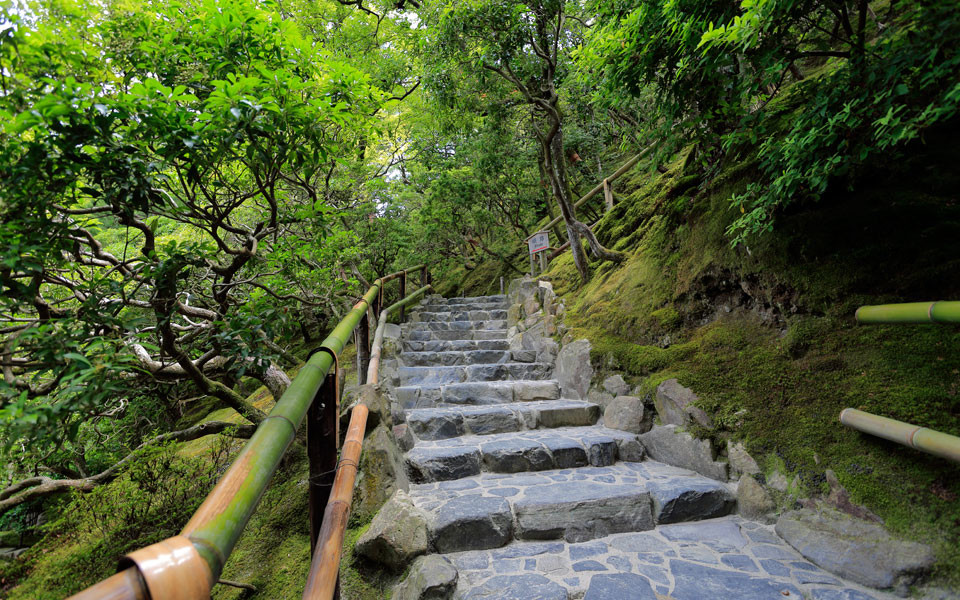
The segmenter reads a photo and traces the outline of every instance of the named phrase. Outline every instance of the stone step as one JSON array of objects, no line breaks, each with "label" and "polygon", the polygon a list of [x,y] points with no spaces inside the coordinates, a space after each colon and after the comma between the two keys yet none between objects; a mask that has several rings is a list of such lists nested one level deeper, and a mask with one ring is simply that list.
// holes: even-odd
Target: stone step
[{"label": "stone step", "polygon": [[488,350],[509,350],[510,346],[509,341],[505,339],[475,340],[465,339],[457,340],[403,341],[403,350],[409,352],[442,352]]},{"label": "stone step", "polygon": [[599,426],[584,426],[482,435],[469,435],[434,441],[421,441],[405,455],[407,471],[411,481],[418,483],[459,479],[486,472],[499,473],[514,473],[583,467],[589,465],[599,467],[613,465],[618,460],[640,461],[643,457],[643,449],[636,435]]},{"label": "stone step", "polygon": [[403,337],[404,341],[440,341],[463,340],[507,340],[507,329],[493,329],[491,330],[454,330],[446,331],[424,330],[416,330],[404,332]]},{"label": "stone step", "polygon": [[510,361],[512,353],[508,350],[472,350],[472,351],[416,352],[404,352],[399,355],[399,366],[452,366],[461,365],[505,363]]},{"label": "stone step", "polygon": [[393,391],[397,401],[405,409],[436,407],[445,404],[468,405],[496,405],[508,403],[553,400],[560,399],[560,389],[557,380],[520,380],[516,381],[500,381],[457,383],[444,385],[416,385],[395,387]]},{"label": "stone step", "polygon": [[800,600],[807,597],[816,600],[872,600],[889,596],[840,579],[809,562],[777,536],[772,526],[766,526],[731,515],[696,522],[661,525],[645,532],[615,534],[577,543],[557,541],[515,541],[502,548],[462,552],[446,555],[458,572],[457,587],[453,597],[462,600],[496,599],[619,600],[624,599],[653,600],[659,596],[679,600],[724,599],[749,600]]},{"label": "stone step", "polygon": [[548,363],[503,363],[501,364],[479,364],[459,366],[411,367],[398,367],[397,372],[401,386],[418,385],[439,385],[455,383],[492,381],[505,381],[545,379],[550,376],[553,370],[553,365]]},{"label": "stone step", "polygon": [[404,323],[401,327],[402,332],[427,331],[457,331],[488,330],[507,329],[507,323],[505,319],[494,319],[490,320],[477,320],[425,321]]},{"label": "stone step", "polygon": [[508,300],[506,295],[493,295],[489,296],[459,297],[441,298],[443,299],[432,298],[430,299],[430,303],[446,305],[456,305],[478,303],[501,303],[506,304]]},{"label": "stone step", "polygon": [[424,322],[468,321],[507,320],[507,309],[475,310],[471,310],[423,311],[418,313],[419,321]]},{"label": "stone step", "polygon": [[412,432],[421,440],[438,440],[467,435],[486,435],[527,430],[590,425],[595,424],[600,415],[600,407],[593,403],[575,400],[552,400],[493,405],[471,406],[442,406],[408,410],[405,415],[406,421]]},{"label": "stone step", "polygon": [[638,463],[618,463],[605,467],[587,467],[507,475],[487,473],[450,481],[411,485],[409,494],[414,504],[427,513],[429,536],[436,552],[444,553],[499,548],[514,540],[541,540],[562,539],[568,542],[582,542],[617,533],[647,531],[660,524],[711,518],[728,514],[735,504],[732,494],[723,484],[688,471],[650,461]]}]

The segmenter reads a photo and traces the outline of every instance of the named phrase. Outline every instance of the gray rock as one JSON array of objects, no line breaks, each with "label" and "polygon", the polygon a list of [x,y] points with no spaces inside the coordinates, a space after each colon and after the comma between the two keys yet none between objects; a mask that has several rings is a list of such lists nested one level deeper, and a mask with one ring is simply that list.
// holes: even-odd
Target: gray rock
[{"label": "gray rock", "polygon": [[414,558],[426,552],[428,548],[427,517],[425,513],[414,506],[408,495],[399,489],[384,505],[374,518],[366,532],[361,535],[357,542],[356,551],[363,556],[396,571],[400,571]]},{"label": "gray rock", "polygon": [[545,447],[538,443],[526,440],[506,439],[482,444],[482,460],[490,471],[501,473],[518,473],[528,471],[538,471],[552,468],[553,464],[552,457]]},{"label": "gray rock", "polygon": [[458,579],[458,572],[456,568],[447,558],[437,555],[429,555],[417,558],[414,562],[406,579],[394,588],[391,598],[395,600],[449,600],[455,591]]},{"label": "gray rock", "polygon": [[405,452],[413,448],[415,444],[415,439],[412,432],[407,424],[401,424],[393,427],[393,435],[397,442],[399,448]]},{"label": "gray rock", "polygon": [[437,551],[443,553],[479,549],[496,548],[504,545],[511,539],[512,527],[512,517],[509,504],[506,499],[497,497],[484,497],[477,495],[463,495],[445,502],[433,517],[432,527],[433,541]]},{"label": "gray rock", "polygon": [[560,585],[551,581],[542,575],[534,574],[524,574],[522,575],[508,575],[492,577],[478,586],[473,587],[463,596],[464,600],[568,600],[567,591]]},{"label": "gray rock", "polygon": [[617,439],[618,447],[618,456],[621,461],[630,462],[640,462],[644,460],[645,454],[645,449],[638,439],[625,439]]},{"label": "gray rock", "polygon": [[734,502],[725,486],[716,482],[701,479],[690,480],[681,476],[667,479],[654,481],[647,485],[651,495],[654,513],[657,523],[663,524],[718,517],[728,514],[733,507]]},{"label": "gray rock", "polygon": [[739,513],[746,518],[771,523],[773,522],[772,511],[777,507],[765,489],[750,475],[745,474],[740,477],[737,490],[737,503]]},{"label": "gray rock", "polygon": [[694,422],[711,429],[713,424],[709,416],[701,409],[692,404],[698,399],[693,391],[679,384],[678,379],[668,379],[658,386],[655,396],[655,405],[662,424],[671,424],[684,426]]},{"label": "gray rock", "polygon": [[593,374],[593,369],[590,363],[590,342],[584,338],[566,345],[560,350],[556,360],[556,377],[559,382],[562,397],[576,399],[586,399]]},{"label": "gray rock", "polygon": [[604,412],[604,425],[610,428],[637,433],[643,433],[650,430],[652,425],[649,415],[645,413],[643,401],[639,398],[631,396],[619,395],[606,408]]},{"label": "gray rock", "polygon": [[420,440],[435,440],[446,439],[463,435],[464,431],[462,415],[446,413],[438,411],[422,411],[410,417],[406,422]]},{"label": "gray rock", "polygon": [[894,539],[877,523],[860,520],[836,511],[825,509],[818,511],[804,509],[783,514],[778,521],[775,529],[778,534],[806,558],[827,571],[867,586],[882,589],[893,588],[897,593],[906,594],[908,587],[933,567],[935,558],[932,550],[926,545]]},{"label": "gray rock", "polygon": [[731,469],[736,474],[744,474],[753,475],[761,472],[758,464],[746,450],[742,442],[735,442],[727,441],[727,454]]},{"label": "gray rock", "polygon": [[556,380],[546,380],[544,381],[519,381],[511,384],[513,393],[513,400],[520,402],[558,399],[561,394],[560,386]]},{"label": "gray rock", "polygon": [[603,380],[602,386],[604,390],[614,396],[625,396],[630,395],[630,388],[621,375],[617,374],[608,377]]},{"label": "gray rock", "polygon": [[767,478],[767,485],[773,489],[782,492],[786,492],[789,486],[789,483],[785,476],[779,471],[776,471]]},{"label": "gray rock", "polygon": [[727,463],[714,460],[714,454],[710,441],[697,439],[688,433],[681,430],[675,425],[654,426],[650,431],[640,435],[640,440],[646,449],[649,456],[655,460],[695,471],[705,476],[722,481],[727,481]]}]

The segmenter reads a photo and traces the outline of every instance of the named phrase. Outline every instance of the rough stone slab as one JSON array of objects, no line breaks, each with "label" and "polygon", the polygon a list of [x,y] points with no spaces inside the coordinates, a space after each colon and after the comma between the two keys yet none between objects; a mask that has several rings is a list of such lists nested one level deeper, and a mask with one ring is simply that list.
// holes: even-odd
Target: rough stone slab
[{"label": "rough stone slab", "polygon": [[416,507],[407,494],[399,489],[384,505],[375,516],[368,529],[358,539],[356,547],[358,553],[395,571],[402,570],[407,563],[415,557],[428,551],[428,530],[426,514]]},{"label": "rough stone slab", "polygon": [[[405,457],[411,478],[419,482],[455,479],[480,472],[474,470],[479,452],[480,470],[499,473],[512,473],[555,469],[579,465],[579,456],[586,456],[588,464],[599,467],[611,465],[617,460],[619,441],[637,440],[635,435],[597,426],[587,427],[568,427],[549,430],[534,430],[477,436],[461,436],[418,443]],[[556,457],[550,448],[557,448],[559,452]],[[557,445],[558,440],[569,442]],[[572,450],[579,445],[580,451]]]},{"label": "rough stone slab", "polygon": [[893,588],[899,593],[905,593],[909,585],[934,565],[934,555],[929,546],[895,539],[881,526],[829,509],[817,511],[805,509],[782,514],[776,525],[776,532],[807,559],[826,570],[837,575],[874,588]]},{"label": "rough stone slab", "polygon": [[403,339],[408,342],[425,341],[479,340],[507,340],[507,333],[506,329],[478,330],[447,330],[443,331],[431,330],[417,330],[406,332]]},{"label": "rough stone slab", "polygon": [[511,352],[503,350],[472,350],[474,351],[412,352],[404,352],[399,355],[399,366],[451,366],[510,362]]},{"label": "rough stone slab", "polygon": [[493,319],[481,321],[465,320],[408,322],[401,325],[401,329],[403,333],[410,333],[420,331],[463,331],[486,330],[503,330],[508,328],[507,323],[505,319]]},{"label": "rough stone slab", "polygon": [[588,392],[593,374],[593,369],[590,362],[590,344],[588,340],[582,339],[566,345],[559,351],[556,361],[556,376],[560,384],[563,397],[582,400],[587,399]]},{"label": "rough stone slab", "polygon": [[487,581],[484,585],[476,587],[460,597],[466,600],[534,600],[568,600],[568,595],[565,588],[541,575],[535,574],[522,574],[524,575],[494,577]]},{"label": "rough stone slab", "polygon": [[550,380],[532,381],[519,380],[515,381],[491,381],[455,383],[443,385],[435,384],[402,386],[394,388],[394,395],[398,402],[404,409],[431,408],[440,405],[486,405],[554,400],[558,399],[560,395],[559,387],[556,381]]},{"label": "rough stone slab", "polygon": [[451,352],[485,350],[510,350],[510,345],[509,341],[505,339],[499,340],[482,340],[462,339],[460,340],[407,341],[403,341],[403,350],[407,352]]},{"label": "rough stone slab", "polygon": [[444,321],[465,320],[472,321],[503,320],[507,319],[507,309],[500,308],[486,309],[461,309],[450,307],[450,310],[434,311],[430,311],[424,310],[419,312],[420,321],[424,322],[433,321]]},{"label": "rough stone slab", "polygon": [[478,364],[459,366],[410,366],[398,367],[397,372],[401,386],[422,385],[441,385],[455,383],[490,381],[506,381],[532,379],[544,379],[552,373],[552,365],[545,363],[504,363],[502,364]]},{"label": "rough stone slab", "polygon": [[584,600],[610,600],[614,599],[647,600],[658,600],[648,579],[639,575],[630,573],[619,573],[598,575],[591,578]]},{"label": "rough stone slab", "polygon": [[671,572],[675,581],[675,585],[670,596],[676,600],[700,600],[704,598],[738,600],[767,600],[773,598],[792,598],[800,600],[802,595],[799,589],[793,585],[770,579],[733,571],[723,570],[688,561],[671,561]]}]

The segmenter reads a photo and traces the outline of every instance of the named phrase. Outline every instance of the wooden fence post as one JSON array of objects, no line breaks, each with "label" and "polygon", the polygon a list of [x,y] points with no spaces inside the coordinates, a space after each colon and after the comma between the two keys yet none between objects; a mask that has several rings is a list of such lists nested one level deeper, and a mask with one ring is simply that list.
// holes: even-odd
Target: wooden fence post
[{"label": "wooden fence post", "polygon": [[307,452],[309,463],[309,510],[311,553],[313,553],[322,524],[324,512],[333,483],[337,466],[339,433],[339,404],[337,378],[337,370],[333,369],[325,378],[307,412]]},{"label": "wooden fence post", "polygon": [[370,331],[368,315],[366,313],[360,320],[357,332],[357,342],[358,370],[357,376],[359,385],[366,384],[366,375],[370,360],[370,342],[369,337]]},{"label": "wooden fence post", "polygon": [[614,203],[612,190],[611,185],[608,179],[604,179],[603,182],[604,190],[603,188],[606,207],[606,211],[611,211],[614,207]]}]

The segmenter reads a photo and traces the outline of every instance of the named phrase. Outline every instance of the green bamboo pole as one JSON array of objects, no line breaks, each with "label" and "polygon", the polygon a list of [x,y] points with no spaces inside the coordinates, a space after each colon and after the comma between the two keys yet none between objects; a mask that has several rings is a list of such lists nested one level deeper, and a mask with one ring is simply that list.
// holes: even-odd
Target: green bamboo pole
[{"label": "green bamboo pole", "polygon": [[[321,351],[313,354],[251,438],[227,472],[184,528],[182,535],[187,536],[210,566],[214,581],[218,579],[225,563],[267,487],[287,448],[294,438],[317,392],[334,363],[334,357],[330,352]],[[354,329],[379,293],[382,282],[378,278],[364,296],[324,340],[321,346],[339,355],[348,341]]]},{"label": "green bamboo pole", "polygon": [[923,302],[866,306],[860,307],[856,312],[856,320],[860,323],[872,324],[891,323],[960,323],[960,301],[942,301],[940,302]]}]

